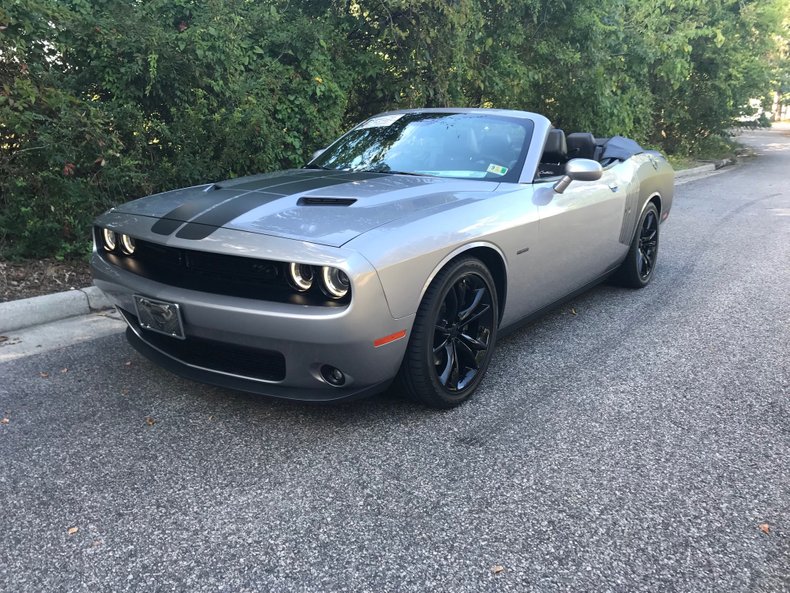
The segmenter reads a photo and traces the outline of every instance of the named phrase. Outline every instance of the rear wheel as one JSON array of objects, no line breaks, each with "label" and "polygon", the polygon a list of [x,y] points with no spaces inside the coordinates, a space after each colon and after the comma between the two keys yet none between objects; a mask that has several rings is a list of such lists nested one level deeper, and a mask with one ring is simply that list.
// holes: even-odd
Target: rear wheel
[{"label": "rear wheel", "polygon": [[487,370],[495,342],[498,318],[498,306],[495,286],[492,276],[483,263],[474,258],[464,258],[451,263],[437,275],[428,290],[417,313],[406,353],[399,374],[400,383],[412,397],[431,407],[450,408],[468,399],[476,389]]},{"label": "rear wheel", "polygon": [[652,280],[657,262],[659,242],[659,217],[657,208],[653,203],[649,203],[645,208],[639,221],[635,235],[626,258],[615,274],[614,279],[621,285],[633,288],[641,288],[647,285]]}]

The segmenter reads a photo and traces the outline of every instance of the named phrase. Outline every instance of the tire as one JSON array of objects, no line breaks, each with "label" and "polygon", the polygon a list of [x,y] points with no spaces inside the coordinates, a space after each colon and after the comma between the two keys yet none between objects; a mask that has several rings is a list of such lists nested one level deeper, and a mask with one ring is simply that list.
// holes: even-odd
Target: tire
[{"label": "tire", "polygon": [[468,400],[480,383],[488,367],[496,339],[498,319],[498,304],[495,283],[489,271],[483,263],[475,258],[466,257],[452,262],[437,274],[423,298],[416,316],[405,355],[398,376],[398,382],[408,395],[427,406],[443,409],[451,408]]},{"label": "tire", "polygon": [[657,263],[660,225],[658,211],[654,203],[649,203],[645,208],[640,218],[630,247],[627,256],[612,278],[622,286],[633,288],[643,288],[652,281]]}]

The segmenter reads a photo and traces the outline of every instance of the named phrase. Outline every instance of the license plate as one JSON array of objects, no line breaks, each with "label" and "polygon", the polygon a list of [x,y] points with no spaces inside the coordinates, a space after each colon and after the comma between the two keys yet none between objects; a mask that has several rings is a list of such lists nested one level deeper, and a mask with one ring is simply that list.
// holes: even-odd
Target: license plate
[{"label": "license plate", "polygon": [[157,300],[137,295],[133,295],[137,312],[138,321],[140,326],[145,329],[180,339],[185,339],[179,304]]}]

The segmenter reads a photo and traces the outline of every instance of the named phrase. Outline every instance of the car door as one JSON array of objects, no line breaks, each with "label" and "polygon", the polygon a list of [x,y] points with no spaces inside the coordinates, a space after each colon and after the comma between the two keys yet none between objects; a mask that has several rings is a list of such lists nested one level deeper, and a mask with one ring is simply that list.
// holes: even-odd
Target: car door
[{"label": "car door", "polygon": [[628,190],[628,185],[618,165],[605,169],[602,176],[598,181],[575,181],[561,194],[552,191],[553,195],[548,192],[557,180],[535,184],[536,192],[550,196],[546,204],[541,206],[536,258],[537,266],[532,270],[533,281],[539,284],[544,304],[553,302],[594,281],[621,259],[627,249],[619,240]]}]

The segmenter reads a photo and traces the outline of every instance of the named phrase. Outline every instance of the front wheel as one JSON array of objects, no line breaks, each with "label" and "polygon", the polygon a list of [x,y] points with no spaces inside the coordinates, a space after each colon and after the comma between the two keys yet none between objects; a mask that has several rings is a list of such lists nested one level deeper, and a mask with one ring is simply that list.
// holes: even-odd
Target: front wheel
[{"label": "front wheel", "polygon": [[409,395],[429,406],[437,408],[451,408],[467,400],[477,388],[488,367],[496,338],[498,319],[498,305],[495,284],[489,271],[483,263],[474,258],[463,258],[451,263],[437,275],[431,284],[418,310],[405,356],[399,372],[399,380]]},{"label": "front wheel", "polygon": [[649,203],[645,208],[639,221],[636,232],[626,258],[615,273],[614,278],[621,285],[633,288],[641,288],[645,286],[652,280],[657,262],[659,242],[659,217],[657,208],[653,203]]}]

